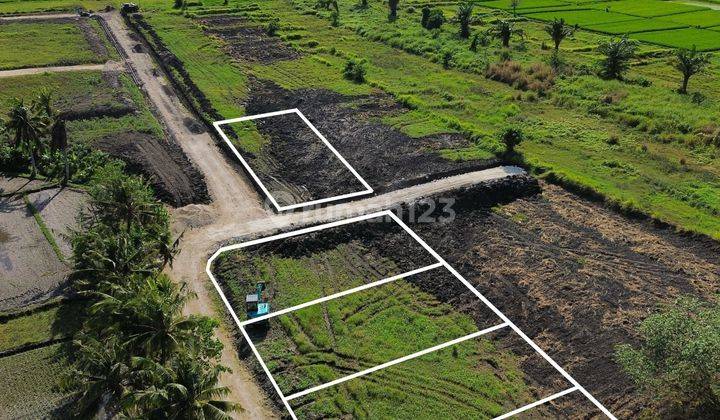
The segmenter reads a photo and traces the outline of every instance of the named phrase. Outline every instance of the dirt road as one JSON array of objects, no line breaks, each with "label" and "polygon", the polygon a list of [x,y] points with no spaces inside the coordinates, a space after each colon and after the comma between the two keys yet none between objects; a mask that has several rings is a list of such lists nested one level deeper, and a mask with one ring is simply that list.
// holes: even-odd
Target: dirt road
[{"label": "dirt road", "polygon": [[55,19],[76,18],[80,18],[78,14],[74,13],[62,13],[58,14],[44,14],[30,15],[32,14],[4,17],[0,17],[0,21],[30,20],[40,20]]},{"label": "dirt road", "polygon": [[49,73],[65,72],[93,70],[100,71],[106,71],[117,70],[123,67],[121,63],[111,61],[104,64],[72,65],[74,66],[59,66],[41,67],[17,69],[0,71],[0,78]]},{"label": "dirt road", "polygon": [[[522,173],[522,169],[515,167],[502,167],[455,176],[357,201],[291,214],[275,214],[266,208],[247,178],[231,165],[208,133],[194,134],[189,127],[197,126],[194,117],[180,101],[169,82],[161,76],[150,55],[135,47],[138,42],[133,40],[119,12],[101,13],[120,46],[128,55],[127,64],[133,68],[155,109],[156,114],[170,136],[176,141],[204,175],[212,202],[207,205],[194,204],[173,210],[174,231],[178,233],[185,230],[181,252],[177,257],[170,273],[173,278],[188,283],[198,298],[187,306],[187,312],[215,316],[219,318],[227,317],[215,300],[215,293],[204,271],[207,258],[224,242],[241,236],[347,217],[391,207],[395,204],[485,181]],[[222,377],[222,383],[231,389],[230,398],[240,403],[246,410],[236,418],[273,418],[279,416],[270,407],[264,394],[235,352],[231,332],[222,330],[218,335],[225,347],[221,362],[231,368],[234,374]]]}]

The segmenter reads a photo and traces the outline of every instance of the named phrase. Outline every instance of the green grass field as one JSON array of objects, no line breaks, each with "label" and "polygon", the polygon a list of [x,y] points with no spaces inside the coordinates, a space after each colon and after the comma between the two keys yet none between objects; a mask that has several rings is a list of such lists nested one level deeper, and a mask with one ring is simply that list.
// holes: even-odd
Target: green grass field
[{"label": "green grass field", "polygon": [[665,19],[695,27],[705,28],[717,26],[720,26],[720,10],[704,10],[690,13],[684,13],[666,17]]},{"label": "green grass field", "polygon": [[675,48],[691,48],[694,46],[701,51],[707,51],[720,50],[720,37],[716,31],[694,28],[687,28],[685,29],[680,29],[664,31],[658,31],[633,34],[633,37],[641,41],[650,42]]},{"label": "green grass field", "polygon": [[[103,55],[99,55],[92,51],[88,42],[79,26],[74,23],[55,23],[45,22],[39,23],[11,22],[0,25],[0,70],[4,70],[17,68],[100,63],[107,61],[108,57]],[[17,53],[22,50],[21,54]]]},{"label": "green grass field", "polygon": [[67,366],[63,344],[57,344],[1,358],[0,359],[0,375],[3,379],[0,383],[0,407],[2,407],[2,416],[9,418],[49,418],[55,415],[63,416],[57,411],[67,400],[67,396],[57,391],[57,385],[61,374]]},{"label": "green grass field", "polygon": [[4,0],[0,2],[0,14],[10,14],[33,13],[48,12],[73,11],[80,7],[90,10],[100,10],[109,4],[118,4],[119,2],[104,0]]},{"label": "green grass field", "polygon": [[640,32],[685,28],[689,25],[678,22],[668,20],[658,19],[640,18],[635,20],[612,23],[608,23],[596,25],[588,25],[585,29],[611,34],[621,35],[628,34],[632,34]]},{"label": "green grass field", "polygon": [[597,10],[608,10],[612,12],[644,17],[655,17],[672,15],[703,10],[708,10],[703,7],[669,1],[657,0],[622,0],[620,1],[598,2],[587,3],[587,5]]}]

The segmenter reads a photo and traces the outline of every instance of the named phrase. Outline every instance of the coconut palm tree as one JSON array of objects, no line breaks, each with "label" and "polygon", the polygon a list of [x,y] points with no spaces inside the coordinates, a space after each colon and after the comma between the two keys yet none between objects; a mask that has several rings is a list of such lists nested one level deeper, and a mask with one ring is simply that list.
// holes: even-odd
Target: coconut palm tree
[{"label": "coconut palm tree", "polygon": [[389,11],[389,15],[388,18],[391,22],[396,20],[397,18],[397,11],[399,3],[400,0],[388,0]]},{"label": "coconut palm tree", "polygon": [[470,23],[472,15],[474,4],[468,1],[465,1],[459,5],[457,13],[457,18],[460,25],[460,30],[459,35],[463,38],[468,38],[470,35]]},{"label": "coconut palm tree", "polygon": [[142,226],[147,221],[152,219],[156,211],[157,203],[150,195],[146,182],[137,178],[123,178],[112,180],[105,185],[100,195],[96,201],[97,207],[101,207],[103,214],[111,220],[120,221],[124,224],[126,232],[130,230],[134,222]]},{"label": "coconut palm tree", "polygon": [[561,43],[565,38],[572,35],[577,28],[566,24],[564,18],[559,19],[555,18],[552,22],[545,26],[545,30],[550,36],[554,43],[554,48],[557,52]]},{"label": "coconut palm tree", "polygon": [[169,368],[164,368],[156,366],[150,367],[154,362],[146,360],[139,361],[147,371],[155,371],[154,376],[161,381],[132,395],[136,405],[149,419],[189,419],[228,420],[232,418],[229,413],[243,410],[239,404],[224,400],[229,393],[229,388],[218,385],[219,375],[228,370],[220,366],[209,366],[184,355],[174,359]]},{"label": "coconut palm tree", "polygon": [[703,71],[710,62],[710,55],[706,53],[702,53],[698,52],[694,44],[691,50],[682,49],[676,50],[674,67],[681,72],[683,76],[682,83],[679,92],[686,95],[689,80],[692,76]]},{"label": "coconut palm tree", "polygon": [[126,393],[131,370],[126,358],[116,340],[110,338],[104,341],[100,341],[87,335],[81,335],[74,342],[74,364],[62,375],[60,383],[60,389],[66,392],[70,392],[76,399],[72,406],[75,417],[91,419],[95,417],[101,408],[110,413],[115,412],[117,405]]},{"label": "coconut palm tree", "polygon": [[20,151],[29,155],[32,167],[31,177],[35,177],[37,173],[37,157],[41,152],[44,146],[42,139],[42,134],[46,124],[43,118],[38,115],[20,99],[16,99],[9,112],[5,130],[10,132],[12,136],[14,146]]},{"label": "coconut palm tree", "polygon": [[630,67],[629,61],[633,58],[638,45],[637,41],[631,40],[625,36],[618,39],[614,38],[604,42],[598,46],[598,51],[606,57],[601,62],[601,72],[603,76],[609,79],[622,79],[624,74]]}]

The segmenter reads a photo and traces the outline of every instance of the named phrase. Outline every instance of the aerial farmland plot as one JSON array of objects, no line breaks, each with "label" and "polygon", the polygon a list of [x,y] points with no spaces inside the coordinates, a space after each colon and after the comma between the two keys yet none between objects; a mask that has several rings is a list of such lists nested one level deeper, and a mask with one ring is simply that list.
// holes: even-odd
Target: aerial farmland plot
[{"label": "aerial farmland plot", "polygon": [[114,2],[107,0],[0,0],[0,418],[293,419],[716,419],[720,414],[720,23],[719,0],[232,0]]}]

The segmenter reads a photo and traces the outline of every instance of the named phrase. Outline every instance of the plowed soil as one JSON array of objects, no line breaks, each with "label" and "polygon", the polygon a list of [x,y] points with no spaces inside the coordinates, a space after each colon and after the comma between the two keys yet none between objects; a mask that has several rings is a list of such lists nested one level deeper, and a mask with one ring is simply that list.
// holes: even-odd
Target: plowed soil
[{"label": "plowed soil", "polygon": [[[587,201],[552,185],[543,185],[544,193],[521,198],[501,207],[481,207],[482,197],[467,193],[456,202],[457,217],[454,221],[442,224],[415,224],[416,231],[516,324],[619,418],[637,417],[650,402],[640,395],[613,359],[615,344],[636,343],[636,325],[660,304],[672,301],[684,293],[707,299],[720,291],[720,246],[713,241],[687,237],[653,225],[619,216],[611,210]],[[559,400],[556,408],[580,415]]]},{"label": "plowed soil", "polygon": [[204,203],[210,201],[203,176],[185,155],[180,147],[174,143],[156,138],[147,134],[136,132],[128,132],[99,140],[94,144],[97,148],[125,161],[131,171],[144,175],[149,180],[155,191],[157,196],[165,202],[177,207],[195,203]]},{"label": "plowed soil", "polygon": [[[455,162],[441,157],[436,151],[440,149],[466,147],[470,142],[461,134],[442,134],[413,138],[376,120],[384,116],[403,111],[391,98],[383,94],[356,96],[346,96],[328,90],[308,89],[289,91],[269,82],[257,81],[252,84],[246,106],[246,114],[252,115],[286,109],[298,108],[340,153],[377,192],[392,190],[454,174],[496,166],[499,162],[494,159],[479,161]],[[317,169],[325,164],[325,147],[318,142],[317,147],[304,150],[306,167],[296,178],[305,183],[322,182],[316,179]],[[290,148],[274,147],[266,150],[278,164],[292,166],[296,156]],[[271,143],[290,144],[292,139],[285,133],[277,130],[267,133]]]},{"label": "plowed soil", "polygon": [[258,62],[266,64],[281,60],[292,59],[299,57],[299,53],[282,43],[279,37],[268,37],[264,29],[257,27],[236,26],[244,21],[244,19],[230,16],[213,16],[201,19],[200,22],[209,28],[205,32],[224,40],[225,50],[231,57],[239,59]]}]

